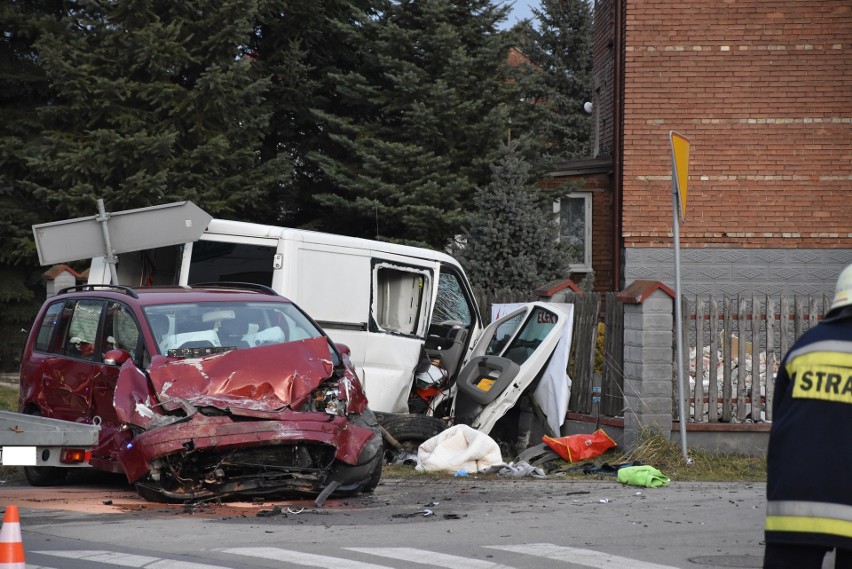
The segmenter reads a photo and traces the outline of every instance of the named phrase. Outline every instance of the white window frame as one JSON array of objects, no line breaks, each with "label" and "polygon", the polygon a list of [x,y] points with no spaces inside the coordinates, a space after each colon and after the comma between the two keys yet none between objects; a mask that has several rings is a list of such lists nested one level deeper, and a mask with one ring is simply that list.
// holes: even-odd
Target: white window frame
[{"label": "white window frame", "polygon": [[591,272],[592,266],[592,193],[588,192],[571,192],[553,201],[553,213],[555,214],[558,231],[558,239],[561,239],[561,199],[583,199],[585,216],[584,225],[584,243],[583,262],[569,264],[570,270],[574,272]]},{"label": "white window frame", "polygon": [[[428,314],[431,300],[427,294],[432,288],[431,284],[432,274],[428,269],[380,262],[375,264],[372,269],[372,290],[371,317],[380,331],[396,335],[425,338],[429,323]],[[388,275],[397,277],[394,279],[380,277],[379,272],[388,270]],[[419,286],[411,287],[419,279]]]}]

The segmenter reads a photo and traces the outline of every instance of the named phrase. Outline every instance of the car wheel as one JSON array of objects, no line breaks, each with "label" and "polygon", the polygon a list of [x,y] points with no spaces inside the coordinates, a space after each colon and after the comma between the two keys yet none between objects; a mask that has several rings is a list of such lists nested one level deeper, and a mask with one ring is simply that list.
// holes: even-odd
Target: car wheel
[{"label": "car wheel", "polygon": [[[38,487],[57,485],[62,483],[65,479],[67,474],[67,469],[59,467],[47,466],[25,466],[24,471],[26,478],[30,485]],[[30,416],[43,416],[38,410],[28,413]]]},{"label": "car wheel", "polygon": [[379,484],[382,475],[384,460],[378,460],[374,469],[368,482],[363,485],[358,489],[360,493],[368,494],[373,492]]},{"label": "car wheel", "polygon": [[[403,451],[407,453],[416,453],[422,443],[448,428],[447,423],[437,417],[417,414],[404,414],[376,413],[380,424],[401,446]],[[386,459],[390,459],[398,453],[400,449],[395,448],[385,437],[384,446]]]}]

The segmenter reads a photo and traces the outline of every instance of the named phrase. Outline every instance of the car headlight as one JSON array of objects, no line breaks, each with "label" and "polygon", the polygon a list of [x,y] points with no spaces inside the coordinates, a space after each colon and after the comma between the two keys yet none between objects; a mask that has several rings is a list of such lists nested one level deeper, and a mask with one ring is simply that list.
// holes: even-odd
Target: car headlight
[{"label": "car headlight", "polygon": [[335,383],[328,383],[322,385],[311,393],[311,397],[307,406],[309,411],[322,412],[338,416],[345,416],[347,413],[347,404],[346,400],[341,398],[339,384]]}]

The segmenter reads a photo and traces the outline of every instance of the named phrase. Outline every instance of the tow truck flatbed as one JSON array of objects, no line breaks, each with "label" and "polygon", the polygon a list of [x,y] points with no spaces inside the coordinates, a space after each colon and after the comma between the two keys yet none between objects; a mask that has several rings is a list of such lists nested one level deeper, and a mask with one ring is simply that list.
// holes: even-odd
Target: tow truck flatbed
[{"label": "tow truck flatbed", "polygon": [[[90,466],[88,462],[88,454],[97,442],[100,430],[100,425],[73,422],[0,410],[0,465],[83,467]],[[61,460],[63,449],[86,453],[86,460],[69,462]]]}]

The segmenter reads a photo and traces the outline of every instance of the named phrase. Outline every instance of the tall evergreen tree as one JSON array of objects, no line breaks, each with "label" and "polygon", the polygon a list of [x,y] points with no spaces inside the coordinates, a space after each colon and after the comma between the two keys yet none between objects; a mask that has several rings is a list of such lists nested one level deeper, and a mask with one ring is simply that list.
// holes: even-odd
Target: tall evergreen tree
[{"label": "tall evergreen tree", "polygon": [[35,45],[54,94],[50,103],[39,109],[44,129],[27,143],[24,156],[29,172],[39,172],[38,179],[26,179],[33,197],[49,206],[55,219],[92,213],[96,199],[103,198],[110,209],[124,209],[189,198],[213,214],[237,215],[256,206],[255,197],[260,196],[287,173],[287,167],[276,156],[261,160],[258,150],[266,131],[271,111],[265,96],[271,82],[258,74],[245,47],[252,41],[259,0],[190,0],[178,3],[167,0],[118,0],[107,3],[83,0],[70,6],[62,16],[62,27],[42,35]]},{"label": "tall evergreen tree", "polygon": [[268,133],[261,151],[263,157],[285,154],[295,163],[291,175],[274,188],[267,201],[275,206],[255,212],[253,221],[276,223],[291,226],[312,227],[321,207],[313,197],[322,182],[319,166],[306,157],[311,153],[334,155],[335,146],[327,136],[327,128],[316,114],[333,113],[339,106],[336,77],[361,68],[364,48],[363,33],[365,23],[376,16],[377,6],[382,0],[325,0],[321,2],[306,2],[302,0],[276,0],[265,2],[261,8],[252,51],[259,73],[272,79],[268,95],[273,103],[273,112]]},{"label": "tall evergreen tree", "polygon": [[543,102],[544,117],[543,136],[549,147],[548,153],[559,159],[571,159],[589,157],[592,151],[591,128],[592,123],[591,116],[583,110],[584,102],[590,100],[593,91],[592,72],[592,46],[593,14],[590,0],[541,0],[539,9],[533,8],[534,20],[531,26],[527,26],[527,37],[522,48],[523,52],[540,71],[538,78],[539,84],[535,89],[537,95]]},{"label": "tall evergreen tree", "polygon": [[48,80],[41,68],[34,45],[44,31],[56,23],[63,11],[62,0],[22,0],[0,4],[0,25],[3,33],[0,39],[0,110],[4,119],[0,124],[0,244],[0,325],[0,372],[17,371],[18,360],[32,320],[44,296],[44,287],[32,237],[31,225],[51,219],[52,211],[42,203],[33,199],[25,180],[37,176],[39,172],[30,172],[22,152],[29,139],[42,128],[38,108],[49,102],[51,93]]},{"label": "tall evergreen tree", "polygon": [[491,166],[492,178],[490,183],[476,192],[473,210],[467,218],[467,228],[461,239],[462,245],[454,252],[463,264],[472,284],[482,292],[501,290],[529,291],[549,281],[566,276],[568,258],[562,244],[557,240],[558,228],[547,208],[542,204],[529,180],[530,164],[520,156],[517,141],[502,145],[500,158]]},{"label": "tall evergreen tree", "polygon": [[25,151],[33,137],[43,130],[44,126],[38,110],[51,102],[51,90],[48,78],[41,67],[35,44],[51,27],[55,27],[63,12],[62,0],[25,1],[0,3],[0,23],[3,33],[0,43],[0,104],[3,120],[0,124],[0,238],[5,247],[0,248],[0,263],[10,264],[29,263],[34,266],[35,252],[30,225],[50,220],[51,208],[33,198],[30,185],[35,179],[47,183],[41,172],[31,170],[28,165]]},{"label": "tall evergreen tree", "polygon": [[330,112],[317,109],[316,115],[337,147],[308,155],[322,169],[323,181],[314,197],[321,206],[319,226],[329,231],[443,248],[455,233],[476,186],[488,182],[488,164],[507,128],[511,86],[505,79],[509,35],[497,31],[496,24],[506,17],[506,8],[497,8],[488,0],[407,0],[384,3],[375,17],[363,24],[360,68],[336,76],[335,108]]}]

